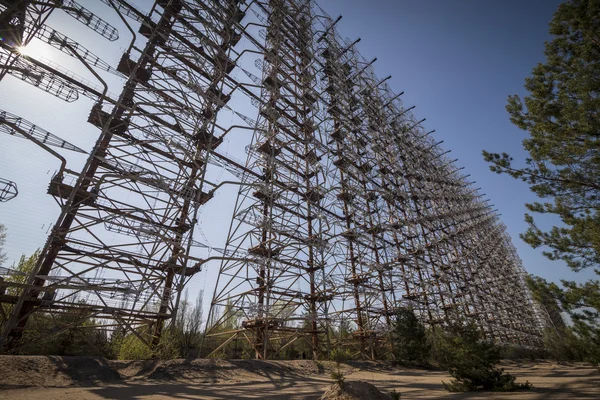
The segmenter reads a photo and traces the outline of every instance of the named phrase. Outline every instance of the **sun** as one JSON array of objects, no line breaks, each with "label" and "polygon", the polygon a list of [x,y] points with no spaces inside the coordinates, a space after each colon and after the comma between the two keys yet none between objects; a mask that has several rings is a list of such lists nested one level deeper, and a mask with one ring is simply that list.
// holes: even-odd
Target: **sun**
[{"label": "sun", "polygon": [[39,41],[35,40],[24,46],[17,46],[17,52],[21,55],[40,59],[39,58],[48,56],[48,50],[47,45]]},{"label": "sun", "polygon": [[21,55],[31,56],[32,55],[31,52],[30,48],[29,48],[26,46],[18,46],[17,48],[17,52]]}]

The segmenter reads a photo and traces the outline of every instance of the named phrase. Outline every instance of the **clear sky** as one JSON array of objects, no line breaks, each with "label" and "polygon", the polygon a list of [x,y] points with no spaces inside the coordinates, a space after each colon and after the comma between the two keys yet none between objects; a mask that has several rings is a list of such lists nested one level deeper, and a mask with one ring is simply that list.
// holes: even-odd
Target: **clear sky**
[{"label": "clear sky", "polygon": [[[491,173],[481,155],[482,150],[511,153],[519,161],[526,157],[520,145],[525,133],[512,126],[505,111],[506,97],[511,94],[524,94],[523,81],[536,64],[543,61],[543,42],[549,39],[548,24],[560,1],[551,0],[321,0],[320,5],[333,17],[344,15],[337,27],[341,34],[352,39],[361,38],[358,48],[366,59],[378,58],[375,69],[380,78],[392,74],[390,85],[397,93],[404,91],[402,98],[406,106],[416,105],[415,114],[420,119],[426,117],[425,129],[436,129],[435,136],[466,171],[499,210],[528,271],[552,280],[575,277],[562,263],[550,261],[521,241],[517,235],[527,229],[523,219],[525,202],[535,200],[527,186],[508,177]],[[23,140],[0,135],[0,177],[16,180],[22,193],[9,203],[0,203],[0,221],[9,227],[7,246],[9,265],[23,253],[30,253],[43,244],[48,226],[56,220],[59,210],[45,191],[50,178],[58,165],[57,161]],[[42,92],[12,78],[6,78],[0,85],[0,108],[22,116],[85,149],[90,149],[98,134],[97,130],[85,122],[92,104],[87,98],[72,104],[58,102]],[[116,65],[121,53],[115,52],[79,24],[59,11],[50,21],[51,25],[86,45],[108,62]],[[218,208],[201,216],[201,229],[205,235],[226,234],[226,227],[213,225],[231,219],[231,209]],[[97,0],[80,0],[81,4],[100,14],[112,12]],[[201,289],[211,290],[205,275],[191,284],[191,292]],[[78,170],[86,158],[68,154],[70,166]],[[218,199],[231,198],[235,191],[224,188]],[[150,5],[150,0],[135,0],[136,5]],[[124,35],[119,47],[126,48],[128,39]],[[61,61],[73,62],[62,56]]]},{"label": "clear sky", "polygon": [[326,0],[319,3],[334,18],[341,14],[344,18],[338,23],[341,34],[352,39],[361,38],[358,48],[366,59],[378,58],[374,68],[379,76],[393,75],[390,84],[398,93],[404,91],[402,98],[406,106],[416,105],[414,112],[418,119],[427,118],[424,124],[426,131],[435,129],[435,138],[445,141],[441,146],[452,151],[448,157],[460,159],[456,164],[461,165],[498,209],[528,272],[553,280],[564,279],[581,279],[592,275],[584,272],[575,275],[561,262],[553,262],[542,256],[540,249],[533,249],[519,238],[519,234],[527,229],[523,216],[526,210],[523,203],[536,200],[527,185],[508,176],[491,173],[481,155],[482,150],[510,153],[518,161],[523,161],[527,155],[520,144],[527,134],[512,125],[505,109],[507,96],[511,94],[525,95],[524,81],[536,64],[544,61],[544,41],[549,40],[548,24],[561,1],[551,0]]}]

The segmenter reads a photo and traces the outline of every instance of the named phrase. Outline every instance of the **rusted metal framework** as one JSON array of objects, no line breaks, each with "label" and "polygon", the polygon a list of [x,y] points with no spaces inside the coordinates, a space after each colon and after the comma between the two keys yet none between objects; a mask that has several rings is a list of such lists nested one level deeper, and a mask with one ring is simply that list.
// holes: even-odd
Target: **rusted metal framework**
[{"label": "rusted metal framework", "polygon": [[[29,318],[37,311],[56,318],[57,326],[49,327],[54,335],[93,318],[98,329],[123,329],[150,345],[157,344],[167,321],[175,316],[184,285],[209,262],[219,267],[206,334],[217,343],[211,355],[238,339],[247,342],[256,358],[278,358],[286,348],[300,341],[312,348],[312,358],[325,357],[334,349],[347,349],[358,357],[375,359],[388,356],[394,315],[400,308],[410,308],[429,326],[440,326],[462,318],[475,320],[490,340],[528,345],[539,344],[540,319],[524,283],[525,272],[498,216],[432,137],[385,82],[374,74],[372,64],[358,53],[355,42],[340,38],[333,20],[311,0],[158,0],[142,11],[124,0],[103,0],[107,13],[99,17],[74,1],[0,1],[0,78],[10,74],[68,103],[84,97],[94,102],[87,121],[101,132],[81,172],[68,169],[64,162],[47,189],[62,209],[35,268],[24,284],[4,279],[0,301],[13,304],[11,314],[3,322],[2,347],[13,351],[35,338],[23,337]],[[239,187],[229,229],[224,248],[209,248],[219,254],[198,252],[209,245],[192,237],[202,207],[212,201],[216,190],[227,183]],[[120,33],[110,22],[117,20],[132,39],[116,66],[104,61],[90,50],[47,24],[48,14],[63,11],[96,32],[102,40],[117,41]],[[17,116],[0,111],[0,130],[25,138],[52,152],[48,145],[74,151],[82,150]],[[96,78],[94,84],[52,62],[25,56],[19,49],[34,37],[75,59]],[[219,147],[232,132],[248,133],[245,164],[224,153]],[[114,96],[99,71],[122,82],[122,94]],[[211,177],[210,168],[222,168],[234,178],[220,183]],[[60,316],[76,311],[80,321],[60,325]],[[4,268],[0,274],[9,277],[17,272]]]},{"label": "rusted metal framework", "polygon": [[247,340],[258,358],[275,358],[297,339],[309,342],[315,358],[344,346],[359,356],[375,359],[389,354],[389,332],[398,308],[411,308],[427,325],[443,325],[462,318],[475,320],[490,340],[531,345],[539,343],[539,321],[524,283],[524,270],[494,210],[460,172],[432,138],[399,99],[384,80],[373,75],[372,62],[361,58],[353,42],[340,38],[334,23],[313,1],[255,1],[252,9],[262,27],[255,51],[264,56],[255,63],[262,71],[262,78],[246,73],[261,88],[260,101],[255,101],[259,115],[246,166],[252,172],[243,176],[244,187],[240,190],[226,248],[234,257],[223,260],[213,301],[208,336],[224,338],[213,354],[239,336]]},{"label": "rusted metal framework", "polygon": [[18,191],[17,184],[14,182],[0,177],[0,202],[6,202],[14,198],[18,195]]},{"label": "rusted metal framework", "polygon": [[[3,301],[15,304],[10,318],[4,323],[2,336],[4,348],[15,349],[21,345],[23,333],[30,315],[39,311],[56,317],[76,309],[81,321],[93,319],[104,329],[118,327],[135,334],[150,345],[158,341],[165,323],[175,312],[180,292],[189,277],[199,270],[200,259],[189,255],[194,243],[192,235],[199,208],[213,197],[204,178],[209,153],[222,142],[225,130],[216,124],[216,115],[229,99],[229,92],[236,86],[226,79],[235,65],[228,54],[240,36],[235,27],[244,15],[236,1],[211,2],[198,6],[184,1],[158,1],[144,13],[125,1],[107,0],[107,12],[116,13],[131,32],[132,40],[117,66],[113,68],[79,44],[44,24],[43,18],[25,17],[23,24],[2,25],[4,30],[12,30],[16,39],[2,44],[2,72],[18,77],[68,102],[77,100],[81,94],[95,101],[87,121],[102,131],[81,172],[62,168],[52,179],[48,191],[61,206],[61,214],[53,228],[34,272],[24,284],[16,284],[13,291],[5,290]],[[43,62],[19,53],[24,31],[76,58],[97,77],[100,85],[90,84],[50,62]],[[48,2],[48,13],[56,8],[66,12],[110,41],[118,39],[117,29],[73,1]],[[112,72],[124,81],[122,94],[111,96],[107,85],[94,69]],[[3,4],[2,17],[14,9],[34,14],[40,6],[40,2],[19,1]],[[54,334],[73,326],[51,327]]]}]

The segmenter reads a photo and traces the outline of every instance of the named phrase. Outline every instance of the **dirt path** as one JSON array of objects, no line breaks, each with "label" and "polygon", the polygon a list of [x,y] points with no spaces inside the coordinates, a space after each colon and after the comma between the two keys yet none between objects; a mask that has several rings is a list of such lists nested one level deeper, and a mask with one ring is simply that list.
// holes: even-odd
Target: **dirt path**
[{"label": "dirt path", "polygon": [[[179,399],[288,399],[307,400],[317,399],[332,383],[329,373],[334,366],[329,363],[318,364],[308,361],[282,361],[278,362],[207,360],[156,362],[108,362],[102,359],[27,357],[0,357],[0,399],[35,400],[141,399],[146,400]],[[362,363],[343,367],[348,380],[359,380],[372,383],[385,393],[394,389],[402,394],[402,399],[430,399],[434,398],[465,399],[600,399],[600,375],[595,369],[582,364],[558,365],[546,362],[538,363],[506,364],[505,368],[518,377],[518,381],[529,380],[535,388],[528,392],[495,394],[481,393],[450,394],[444,390],[441,381],[451,378],[444,372],[407,369],[393,369],[384,364]]]}]

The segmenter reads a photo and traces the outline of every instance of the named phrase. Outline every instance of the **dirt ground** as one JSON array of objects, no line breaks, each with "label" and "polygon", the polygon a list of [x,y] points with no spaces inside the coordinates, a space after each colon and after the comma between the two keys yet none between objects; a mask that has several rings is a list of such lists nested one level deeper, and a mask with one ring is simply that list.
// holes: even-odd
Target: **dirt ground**
[{"label": "dirt ground", "polygon": [[[307,400],[317,399],[331,386],[330,372],[337,367],[331,362],[318,363],[303,360],[266,362],[251,360],[176,360],[164,362],[150,361],[110,361],[100,358],[77,357],[0,356],[0,399],[33,400],[141,399],[148,400],[171,399],[288,399]],[[503,362],[504,368],[518,377],[517,382],[529,380],[535,387],[527,392],[494,394],[488,393],[472,393],[452,394],[443,390],[442,381],[451,379],[445,372],[390,367],[389,364],[364,362],[341,365],[347,381],[368,381],[386,394],[394,389],[402,394],[402,399],[428,399],[435,398],[458,399],[600,399],[600,373],[588,365],[578,363],[562,365],[544,361],[536,362]]]}]

